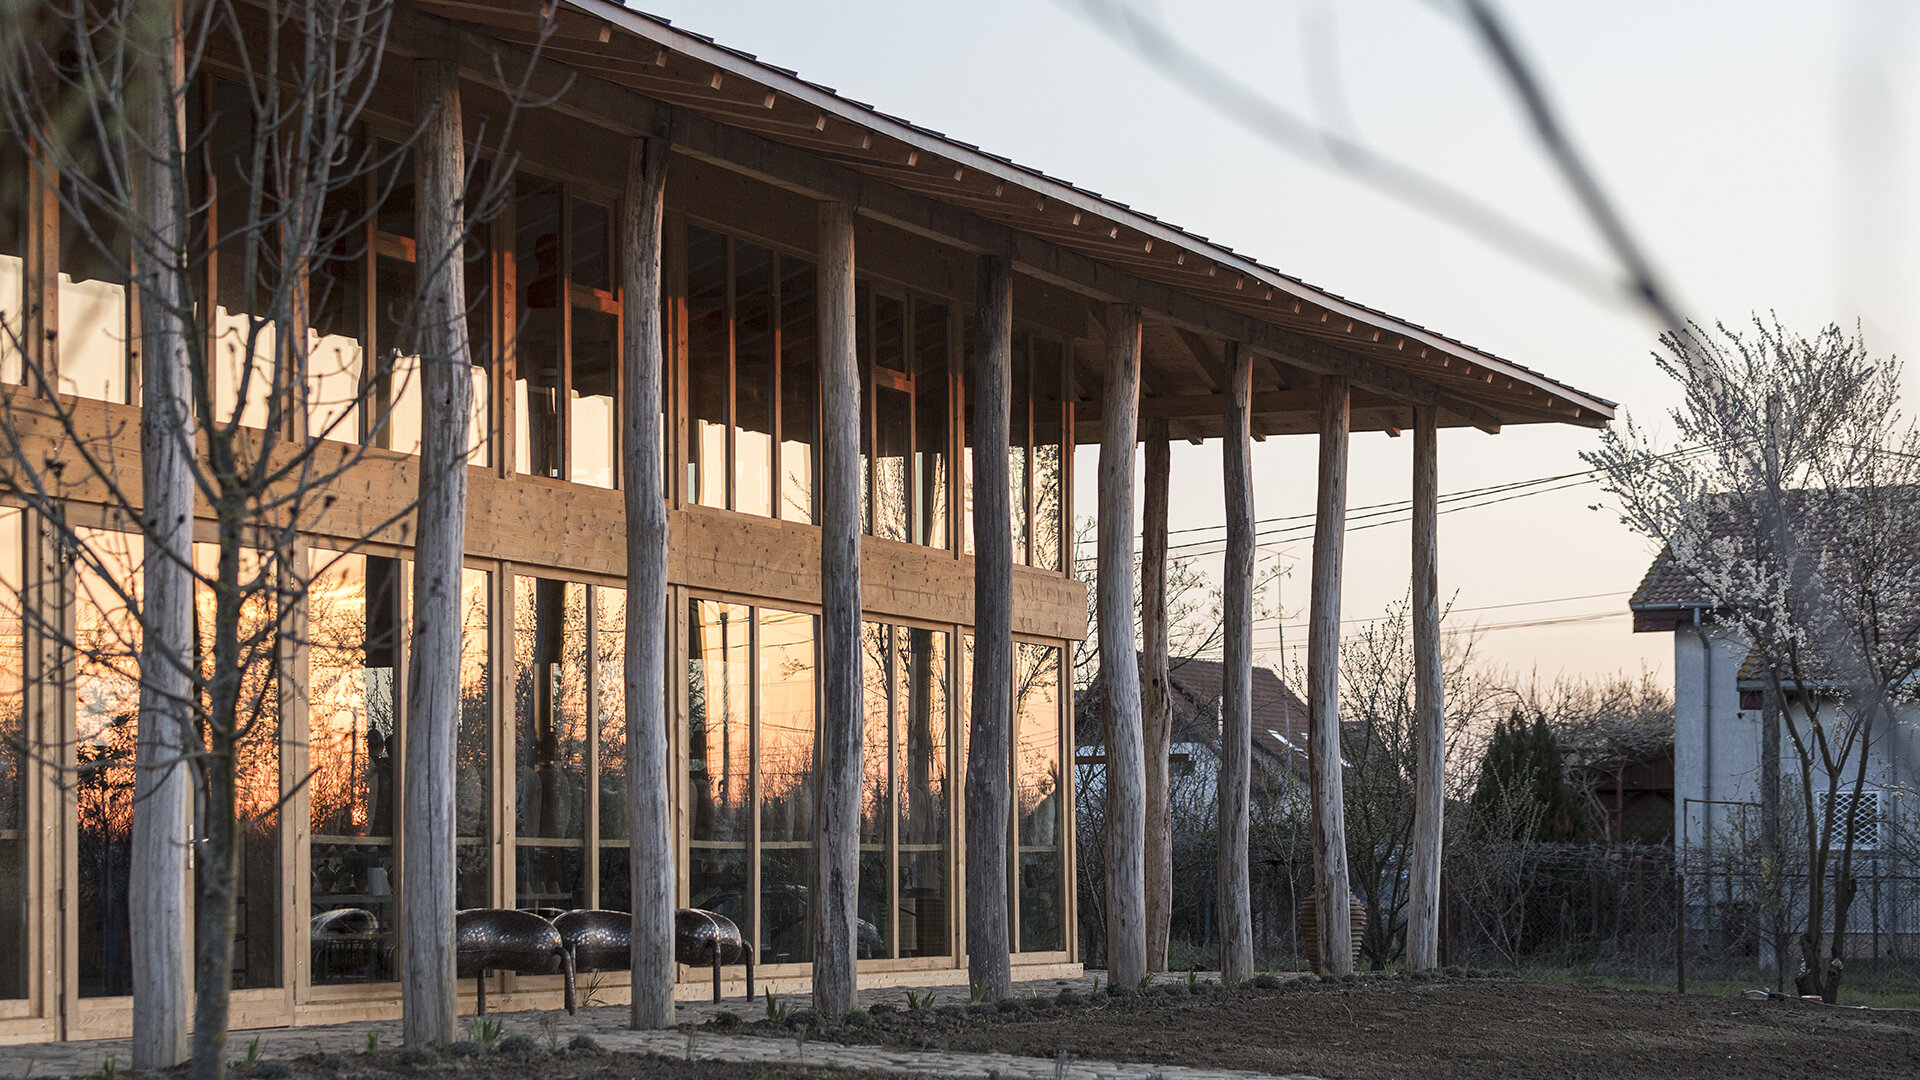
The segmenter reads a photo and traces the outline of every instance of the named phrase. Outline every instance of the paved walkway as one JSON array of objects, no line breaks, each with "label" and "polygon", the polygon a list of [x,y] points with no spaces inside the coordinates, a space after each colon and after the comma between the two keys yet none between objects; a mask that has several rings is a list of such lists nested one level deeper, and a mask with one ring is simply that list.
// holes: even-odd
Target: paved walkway
[{"label": "paved walkway", "polygon": [[[924,1075],[1010,1080],[1274,1080],[1266,1073],[1074,1059],[1056,1060],[995,1053],[966,1053],[863,1046],[685,1030],[638,1032],[626,1030],[626,1006],[584,1008],[571,1018],[564,1011],[497,1013],[506,1034],[528,1036],[561,1047],[578,1034],[590,1034],[603,1049],[733,1062],[784,1062]],[[261,1060],[283,1059],[323,1051],[347,1054],[365,1050],[371,1034],[386,1048],[400,1044],[399,1020],[236,1032],[232,1036],[233,1057],[241,1058],[257,1035]],[[123,1071],[130,1056],[126,1039],[0,1046],[0,1077],[51,1077],[99,1075],[109,1057]],[[753,1019],[753,1004],[737,999],[721,1002],[681,1002],[677,1014],[684,1025],[698,1025],[725,1009]],[[1098,975],[1074,979],[1042,980],[1016,984],[1016,993],[1050,995],[1068,987],[1085,993],[1098,989]],[[885,1002],[905,1005],[906,989],[886,988],[861,992],[863,1007]],[[931,988],[945,1002],[965,1002],[969,993],[964,985]],[[1309,1076],[1276,1080],[1314,1080]]]}]

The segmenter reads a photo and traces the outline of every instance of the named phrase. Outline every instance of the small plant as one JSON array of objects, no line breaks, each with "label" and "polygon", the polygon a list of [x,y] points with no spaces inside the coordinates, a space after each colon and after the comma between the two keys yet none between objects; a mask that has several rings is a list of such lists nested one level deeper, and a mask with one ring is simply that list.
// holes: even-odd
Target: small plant
[{"label": "small plant", "polygon": [[1197,966],[1187,972],[1187,984],[1190,988],[1198,984],[1199,970]]},{"label": "small plant", "polygon": [[242,1063],[244,1067],[251,1068],[259,1062],[260,1037],[256,1035],[249,1043],[246,1055]]},{"label": "small plant", "polygon": [[117,1060],[115,1055],[107,1054],[104,1059],[101,1072],[105,1080],[115,1080],[117,1073]]},{"label": "small plant", "polygon": [[538,1022],[547,1050],[551,1053],[557,1053],[560,1047],[558,1031],[558,1015],[548,1014],[540,1017]]},{"label": "small plant", "polygon": [[472,1039],[484,1049],[491,1049],[504,1033],[504,1022],[497,1019],[492,1020],[476,1017],[470,1028]]},{"label": "small plant", "polygon": [[1153,976],[1151,972],[1146,972],[1141,975],[1136,985],[1136,989],[1144,993],[1151,985],[1153,980]]},{"label": "small plant", "polygon": [[369,1031],[366,1036],[365,1045],[365,1053],[372,1054],[378,1052],[380,1039],[378,1031]]},{"label": "small plant", "polygon": [[770,988],[765,991],[766,1015],[768,1021],[778,1023],[787,1020],[791,1012],[791,1004],[783,1002]]},{"label": "small plant", "polygon": [[971,1003],[976,1004],[983,1003],[987,997],[988,987],[985,982],[974,983],[971,989]]},{"label": "small plant", "polygon": [[922,994],[910,989],[907,992],[908,1009],[912,1012],[931,1012],[937,1001],[937,996],[932,990]]}]

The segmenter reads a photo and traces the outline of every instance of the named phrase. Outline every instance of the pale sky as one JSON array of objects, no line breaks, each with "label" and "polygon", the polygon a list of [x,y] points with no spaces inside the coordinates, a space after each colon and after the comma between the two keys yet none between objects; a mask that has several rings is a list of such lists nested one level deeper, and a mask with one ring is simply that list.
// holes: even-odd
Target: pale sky
[{"label": "pale sky", "polygon": [[[1306,281],[1537,369],[1656,423],[1677,397],[1651,361],[1656,331],[1639,311],[1549,278],[1458,228],[1249,135],[1082,23],[1071,0],[971,0],[961,3],[642,0],[635,5],[902,117],[1088,187],[1221,242]],[[1860,324],[1875,355],[1920,356],[1920,314],[1911,302],[1920,217],[1911,207],[1920,137],[1920,97],[1914,85],[1920,13],[1900,3],[1497,2],[1579,144],[1691,317],[1739,323],[1768,308],[1808,334],[1829,322]],[[1604,254],[1447,0],[1289,0],[1147,4],[1186,42],[1268,97],[1493,205],[1605,266]],[[1652,555],[1590,484],[1441,516],[1441,583],[1458,627],[1483,626],[1478,650],[1487,662],[1544,677],[1671,669],[1670,636],[1630,634],[1624,603]],[[1470,430],[1442,434],[1442,493],[1575,472],[1597,435],[1583,428],[1521,426],[1492,437]],[[1343,618],[1367,619],[1406,591],[1408,530],[1399,524],[1349,533]],[[1256,515],[1263,518],[1312,512],[1316,447],[1310,436],[1255,445]],[[1349,506],[1407,498],[1411,441],[1370,433],[1354,438]],[[1220,523],[1218,443],[1174,447],[1174,527]],[[1288,654],[1303,645],[1310,545],[1303,538],[1262,550],[1294,566],[1283,594]],[[1097,448],[1081,448],[1078,516],[1090,515]],[[1256,637],[1257,661],[1276,662],[1278,635],[1270,623]]]}]

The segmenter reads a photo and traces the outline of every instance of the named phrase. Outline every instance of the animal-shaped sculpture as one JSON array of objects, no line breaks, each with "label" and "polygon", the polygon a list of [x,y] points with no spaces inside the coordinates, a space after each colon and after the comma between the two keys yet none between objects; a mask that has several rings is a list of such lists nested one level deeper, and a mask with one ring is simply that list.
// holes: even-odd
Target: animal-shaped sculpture
[{"label": "animal-shaped sculpture", "polygon": [[486,1014],[486,973],[491,970],[506,970],[524,974],[551,974],[562,970],[563,958],[561,935],[553,923],[532,912],[507,909],[468,909],[456,912],[455,940],[457,977],[476,977],[478,992],[477,1005],[480,1015]]},{"label": "animal-shaped sculpture", "polygon": [[713,972],[713,1001],[721,1001],[720,969],[724,964],[741,963],[745,965],[746,995],[749,1000],[754,997],[753,951],[736,924],[726,916],[710,911],[689,908],[676,910],[675,917],[676,959],[682,964],[710,964]]},{"label": "animal-shaped sculpture", "polygon": [[574,910],[557,914],[552,921],[560,936],[565,969],[565,1005],[570,1014],[576,1012],[576,972],[627,968],[631,967],[631,914],[624,912],[605,910]]}]

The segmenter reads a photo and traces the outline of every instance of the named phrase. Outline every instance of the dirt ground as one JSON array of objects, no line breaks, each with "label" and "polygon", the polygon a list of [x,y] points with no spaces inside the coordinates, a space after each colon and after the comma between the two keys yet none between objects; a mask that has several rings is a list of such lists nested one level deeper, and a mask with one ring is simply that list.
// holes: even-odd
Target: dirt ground
[{"label": "dirt ground", "polygon": [[[1004,1052],[1050,1058],[1062,1050],[1083,1058],[1307,1074],[1338,1080],[1551,1078],[1555,1080],[1708,1077],[1774,1078],[1920,1076],[1920,1011],[1860,1011],[1789,1001],[1756,1001],[1535,983],[1512,978],[1396,979],[1344,983],[1300,982],[1195,995],[1180,987],[1118,997],[1102,994],[1063,1003],[1032,998],[1017,1006],[944,1004],[920,1011],[878,1009],[862,1021],[816,1030],[811,1038],[929,1049]],[[785,1025],[763,1021],[719,1027],[760,1034]]]},{"label": "dirt ground", "polygon": [[[530,1053],[492,1052],[469,1056],[437,1055],[431,1058],[409,1058],[404,1051],[384,1051],[374,1054],[315,1054],[232,1069],[232,1080],[378,1080],[413,1077],[425,1080],[632,1080],[642,1077],[646,1080],[902,1080],[885,1074],[788,1064],[693,1061],[629,1053],[536,1050]],[[167,1073],[184,1075],[184,1067]]]}]

